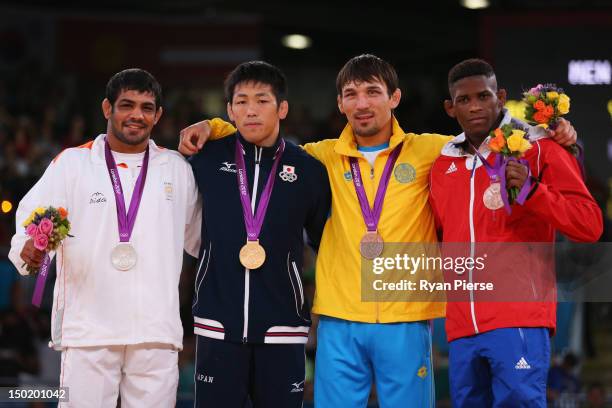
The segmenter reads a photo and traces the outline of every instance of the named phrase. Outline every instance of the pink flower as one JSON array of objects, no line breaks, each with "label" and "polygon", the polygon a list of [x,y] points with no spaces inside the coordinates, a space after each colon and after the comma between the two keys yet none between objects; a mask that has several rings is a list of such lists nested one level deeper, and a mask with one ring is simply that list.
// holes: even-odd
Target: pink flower
[{"label": "pink flower", "polygon": [[538,84],[538,85],[530,89],[528,93],[534,96],[538,97],[540,94],[543,88],[543,86],[542,84]]},{"label": "pink flower", "polygon": [[50,235],[53,230],[53,222],[47,218],[43,218],[40,222],[38,227],[40,232],[48,236]]},{"label": "pink flower", "polygon": [[37,226],[33,223],[30,223],[26,228],[26,234],[32,238],[34,238],[36,235],[38,230]]},{"label": "pink flower", "polygon": [[34,237],[34,247],[37,249],[42,251],[47,249],[48,241],[48,236],[44,234],[39,234]]},{"label": "pink flower", "polygon": [[536,87],[534,87],[530,89],[528,93],[531,95],[538,97],[540,94],[540,90]]}]

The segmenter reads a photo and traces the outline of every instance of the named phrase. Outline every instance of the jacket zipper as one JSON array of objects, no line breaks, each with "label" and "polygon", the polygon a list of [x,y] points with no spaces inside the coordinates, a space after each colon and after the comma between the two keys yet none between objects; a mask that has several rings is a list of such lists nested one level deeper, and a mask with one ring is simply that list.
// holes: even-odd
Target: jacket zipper
[{"label": "jacket zipper", "polygon": [[[244,311],[243,338],[243,343],[247,343],[248,331],[249,314],[250,280],[250,270],[247,268],[245,268],[245,277],[244,300],[243,313]],[[259,147],[255,146],[255,169],[253,187],[251,199],[251,209],[254,215],[255,211],[255,205],[256,201],[261,157],[263,152],[263,148],[259,148],[259,156],[258,153],[258,148]]]},{"label": "jacket zipper", "polygon": [[[475,255],[475,240],[474,217],[474,206],[475,184],[475,176],[476,168],[478,161],[478,156],[474,154],[473,164],[470,181],[470,201],[469,214],[470,236],[470,257],[473,259]],[[477,324],[475,313],[474,294],[473,290],[470,290],[470,308],[472,321],[476,335],[479,331]],[[472,277],[473,269],[469,269],[468,272],[469,278],[469,282],[472,283]]]}]

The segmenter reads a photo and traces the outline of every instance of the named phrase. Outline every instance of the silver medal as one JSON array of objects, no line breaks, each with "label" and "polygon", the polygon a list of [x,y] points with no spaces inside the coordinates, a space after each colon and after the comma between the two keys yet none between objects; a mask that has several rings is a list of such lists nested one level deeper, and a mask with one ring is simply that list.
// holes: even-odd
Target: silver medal
[{"label": "silver medal", "polygon": [[136,265],[137,259],[137,254],[133,246],[129,243],[125,242],[126,243],[120,243],[114,247],[111,253],[111,261],[113,266],[118,270],[123,271],[127,271],[131,269]]}]

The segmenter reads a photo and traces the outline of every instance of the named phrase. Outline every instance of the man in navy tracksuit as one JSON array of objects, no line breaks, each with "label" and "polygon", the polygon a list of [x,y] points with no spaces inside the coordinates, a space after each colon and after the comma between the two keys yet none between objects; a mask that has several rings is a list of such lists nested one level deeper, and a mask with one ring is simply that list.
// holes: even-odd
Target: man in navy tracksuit
[{"label": "man in navy tracksuit", "polygon": [[195,284],[195,294],[193,306],[194,331],[197,336],[196,357],[196,406],[242,408],[249,398],[254,407],[300,407],[302,403],[305,368],[304,344],[307,340],[310,323],[309,307],[305,300],[300,276],[303,252],[303,228],[314,246],[318,245],[329,212],[331,196],[327,174],[323,165],[293,144],[279,137],[279,122],[287,116],[286,81],[280,70],[266,63],[258,61],[241,64],[226,79],[225,87],[228,115],[239,131],[233,136],[210,142],[191,161],[196,180],[203,199],[202,245]]}]

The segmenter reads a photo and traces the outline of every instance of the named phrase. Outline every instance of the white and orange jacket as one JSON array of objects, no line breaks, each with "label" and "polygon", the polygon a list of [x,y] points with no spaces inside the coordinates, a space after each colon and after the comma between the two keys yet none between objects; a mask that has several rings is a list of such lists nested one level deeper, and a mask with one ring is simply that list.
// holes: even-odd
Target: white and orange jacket
[{"label": "white and orange jacket", "polygon": [[[111,265],[110,253],[119,240],[115,199],[104,156],[104,135],[99,135],[95,140],[77,148],[70,148],[61,153],[49,166],[42,177],[20,202],[16,215],[16,233],[12,239],[9,257],[21,274],[26,274],[20,254],[27,239],[22,223],[35,208],[50,206],[61,206],[67,209],[73,237],[68,237],[56,252],[57,276],[53,293],[51,345],[55,348],[137,344],[151,342],[169,344],[181,350],[183,333],[179,312],[179,279],[183,261],[183,249],[197,257],[200,244],[201,216],[201,204],[190,165],[179,153],[158,147],[151,140],[149,166],[143,194],[132,235],[130,240],[138,255],[137,265],[129,271],[118,271]],[[138,173],[117,162],[127,207]],[[48,282],[46,290],[51,290],[53,282]]]}]

